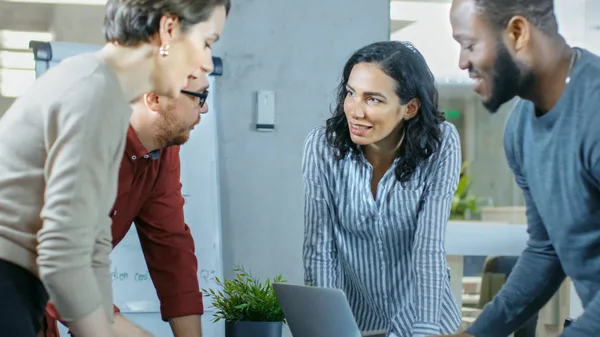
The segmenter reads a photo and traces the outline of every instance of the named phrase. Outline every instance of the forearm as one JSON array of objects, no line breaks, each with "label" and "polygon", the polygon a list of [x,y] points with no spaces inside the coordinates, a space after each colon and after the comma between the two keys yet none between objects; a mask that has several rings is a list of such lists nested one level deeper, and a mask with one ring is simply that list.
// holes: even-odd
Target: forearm
[{"label": "forearm", "polygon": [[421,248],[419,253],[416,254],[414,259],[415,271],[415,289],[416,293],[414,298],[416,311],[416,319],[413,325],[413,330],[412,337],[418,337],[440,334],[441,305],[444,282],[448,277],[446,269],[445,258],[443,252],[428,252]]},{"label": "forearm", "polygon": [[305,237],[305,243],[303,249],[304,279],[305,284],[307,285],[330,288],[339,288],[338,279],[338,270],[337,257],[335,256],[335,252],[328,249],[326,243],[317,244],[310,241],[310,233],[307,233]]},{"label": "forearm", "polygon": [[174,335],[174,337],[202,337],[202,324],[200,315],[191,315],[187,316],[173,318],[169,319],[169,322]]},{"label": "forearm", "polygon": [[439,334],[442,309],[443,290],[449,276],[448,274],[444,244],[446,224],[450,207],[450,197],[443,198],[430,196],[423,205],[423,212],[419,215],[418,226],[413,245],[413,268],[415,275],[414,297],[416,314],[412,329],[413,336],[418,337]]},{"label": "forearm", "polygon": [[68,325],[68,326],[73,337],[117,337],[112,325],[108,321],[106,314],[102,307],[99,307],[91,313],[91,314]]},{"label": "forearm", "polygon": [[303,262],[305,274],[305,284],[322,287],[333,288],[338,288],[338,272],[337,249],[334,237],[333,222],[329,213],[329,207],[327,202],[322,193],[321,187],[312,182],[307,180],[305,190],[305,206],[304,229],[303,254]]},{"label": "forearm", "polygon": [[[101,308],[104,300],[103,296],[110,295],[110,278],[107,265],[102,265],[100,256],[94,255],[96,230],[89,220],[63,218],[62,215],[76,212],[74,210],[54,209],[50,205],[44,215],[44,226],[38,235],[39,240],[37,261],[40,271],[40,276],[50,296],[64,321],[72,323],[87,317],[96,310]],[[99,281],[102,277],[106,277],[104,285],[108,284],[109,289],[100,286]],[[108,253],[104,259],[108,261]]]},{"label": "forearm", "polygon": [[[160,224],[164,224],[163,228],[168,229],[166,221],[151,221],[157,217],[145,216],[143,221],[140,217],[136,222],[138,233],[151,278],[161,302],[160,310],[162,320],[167,321],[173,317],[180,317],[204,314],[203,297],[198,280],[197,260],[194,252],[194,242],[183,220],[177,222],[182,224],[180,230],[172,227],[171,231],[165,230],[156,230]],[[158,209],[158,206],[149,208]]]},{"label": "forearm", "polygon": [[104,337],[109,336],[130,336],[115,334],[112,326],[113,318],[112,291],[110,280],[110,273],[108,256],[107,252],[103,253],[107,242],[101,242],[108,240],[109,244],[108,249],[110,252],[110,237],[98,240],[92,260],[92,269],[101,298],[102,305],[96,308],[90,315],[68,322],[62,319],[61,322],[68,326],[73,336],[89,337],[100,336]]},{"label": "forearm", "polygon": [[466,331],[477,337],[504,337],[513,332],[543,307],[558,289],[563,281],[565,276],[557,256],[551,251],[535,251],[531,248],[527,248],[519,259],[506,283],[490,304],[486,305],[476,321]]},{"label": "forearm", "polygon": [[[109,266],[98,261],[86,261],[87,266],[82,266],[71,270],[58,267],[55,272],[43,274],[44,283],[50,294],[53,301],[59,303],[55,306],[62,308],[61,314],[63,322],[71,328],[79,336],[109,336],[108,333],[112,319],[112,296]],[[40,255],[41,260],[44,255]]]},{"label": "forearm", "polygon": [[151,337],[152,335],[148,332],[143,329],[127,319],[120,313],[114,313],[114,328],[116,332],[116,337]]},{"label": "forearm", "polygon": [[110,271],[110,260],[109,255],[112,249],[112,238],[111,229],[112,221],[107,216],[106,223],[101,228],[96,242],[94,252],[92,258],[92,265],[97,283],[102,297],[102,305],[110,323],[113,323],[115,307],[113,301],[112,285]]},{"label": "forearm", "polygon": [[304,281],[306,285],[330,288],[339,288],[338,279],[338,272],[337,249],[334,241],[331,221],[325,211],[326,207],[325,202],[307,198],[307,207],[305,211],[305,220],[303,250]]},{"label": "forearm", "polygon": [[338,268],[336,252],[331,234],[325,227],[328,225],[322,221],[316,219],[305,222],[305,226],[303,250],[304,282],[307,285],[329,288],[339,288],[338,281]]},{"label": "forearm", "polygon": [[110,324],[114,324],[114,318],[112,286],[111,282],[110,273],[110,266],[98,266],[94,268],[94,272],[101,295],[101,299],[102,309],[106,316],[107,320]]}]

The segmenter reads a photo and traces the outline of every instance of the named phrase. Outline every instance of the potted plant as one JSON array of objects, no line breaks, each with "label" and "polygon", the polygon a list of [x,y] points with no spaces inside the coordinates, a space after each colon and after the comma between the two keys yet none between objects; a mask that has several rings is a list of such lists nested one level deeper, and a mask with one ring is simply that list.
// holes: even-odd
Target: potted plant
[{"label": "potted plant", "polygon": [[462,164],[458,186],[453,198],[450,219],[453,220],[468,220],[474,214],[479,212],[478,202],[479,202],[478,198],[468,194],[472,183],[471,177],[466,172],[466,168],[468,167],[469,163],[465,161]]},{"label": "potted plant", "polygon": [[203,289],[205,296],[210,297],[215,310],[213,322],[224,320],[226,337],[282,337],[282,327],[285,322],[285,318],[272,286],[272,282],[286,282],[281,275],[277,275],[273,280],[267,278],[264,282],[257,279],[241,267],[234,268],[235,277],[222,281],[217,278],[216,283],[220,290],[208,289]]}]

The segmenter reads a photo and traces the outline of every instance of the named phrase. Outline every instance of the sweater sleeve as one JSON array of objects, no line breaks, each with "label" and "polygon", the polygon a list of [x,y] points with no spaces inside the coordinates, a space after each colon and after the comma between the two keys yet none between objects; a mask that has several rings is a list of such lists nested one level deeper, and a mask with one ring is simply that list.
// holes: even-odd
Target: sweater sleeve
[{"label": "sweater sleeve", "polygon": [[[87,79],[65,91],[65,95],[55,105],[45,121],[45,137],[47,156],[45,166],[46,188],[44,194],[45,201],[41,213],[43,227],[38,233],[38,264],[41,279],[63,320],[67,322],[79,321],[104,304],[108,319],[112,321],[112,298],[109,254],[112,248],[108,205],[114,203],[119,165],[124,145],[126,125],[130,115],[129,105],[116,104],[120,97],[108,97],[106,78],[97,73],[92,73]],[[124,130],[118,136],[116,130]]]},{"label": "sweater sleeve", "polygon": [[520,156],[518,134],[515,130],[519,126],[518,115],[518,105],[509,120],[505,134],[504,143],[505,151],[508,163],[515,176],[518,186],[522,189],[525,201],[529,239],[526,247],[510,275],[506,283],[490,303],[486,306],[475,322],[467,329],[468,333],[477,337],[504,337],[513,332],[543,307],[558,289],[565,278],[565,275],[542,220],[538,212],[529,190],[526,179],[520,168]]}]

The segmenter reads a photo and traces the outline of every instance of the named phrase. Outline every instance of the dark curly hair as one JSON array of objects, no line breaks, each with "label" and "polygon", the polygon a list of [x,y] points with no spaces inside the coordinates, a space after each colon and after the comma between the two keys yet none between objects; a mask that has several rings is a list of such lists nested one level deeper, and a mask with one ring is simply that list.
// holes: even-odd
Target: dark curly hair
[{"label": "dark curly hair", "polygon": [[403,129],[397,132],[405,132],[404,139],[400,147],[398,155],[399,159],[395,168],[395,175],[398,181],[404,183],[410,180],[417,167],[437,151],[441,143],[441,129],[440,125],[445,119],[444,114],[438,110],[438,94],[434,77],[421,53],[411,43],[396,41],[385,41],[371,44],[364,47],[355,52],[346,63],[338,89],[337,102],[332,112],[333,116],[326,121],[326,128],[325,135],[327,143],[335,150],[335,158],[339,160],[343,158],[349,153],[357,157],[360,153],[358,146],[351,140],[349,127],[344,108],[344,103],[347,93],[346,87],[351,71],[356,64],[363,63],[377,64],[382,70],[396,82],[396,93],[400,100],[401,104],[406,104],[411,100],[415,98],[420,101],[420,109],[414,117],[405,121]]}]

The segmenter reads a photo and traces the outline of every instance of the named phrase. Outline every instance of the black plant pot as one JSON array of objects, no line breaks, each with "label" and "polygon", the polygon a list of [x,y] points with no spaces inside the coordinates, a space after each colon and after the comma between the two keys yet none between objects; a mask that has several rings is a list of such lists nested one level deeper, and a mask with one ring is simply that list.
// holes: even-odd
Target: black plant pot
[{"label": "black plant pot", "polygon": [[228,337],[282,337],[282,322],[263,322],[241,321],[236,322],[226,322],[225,327],[225,336]]}]

